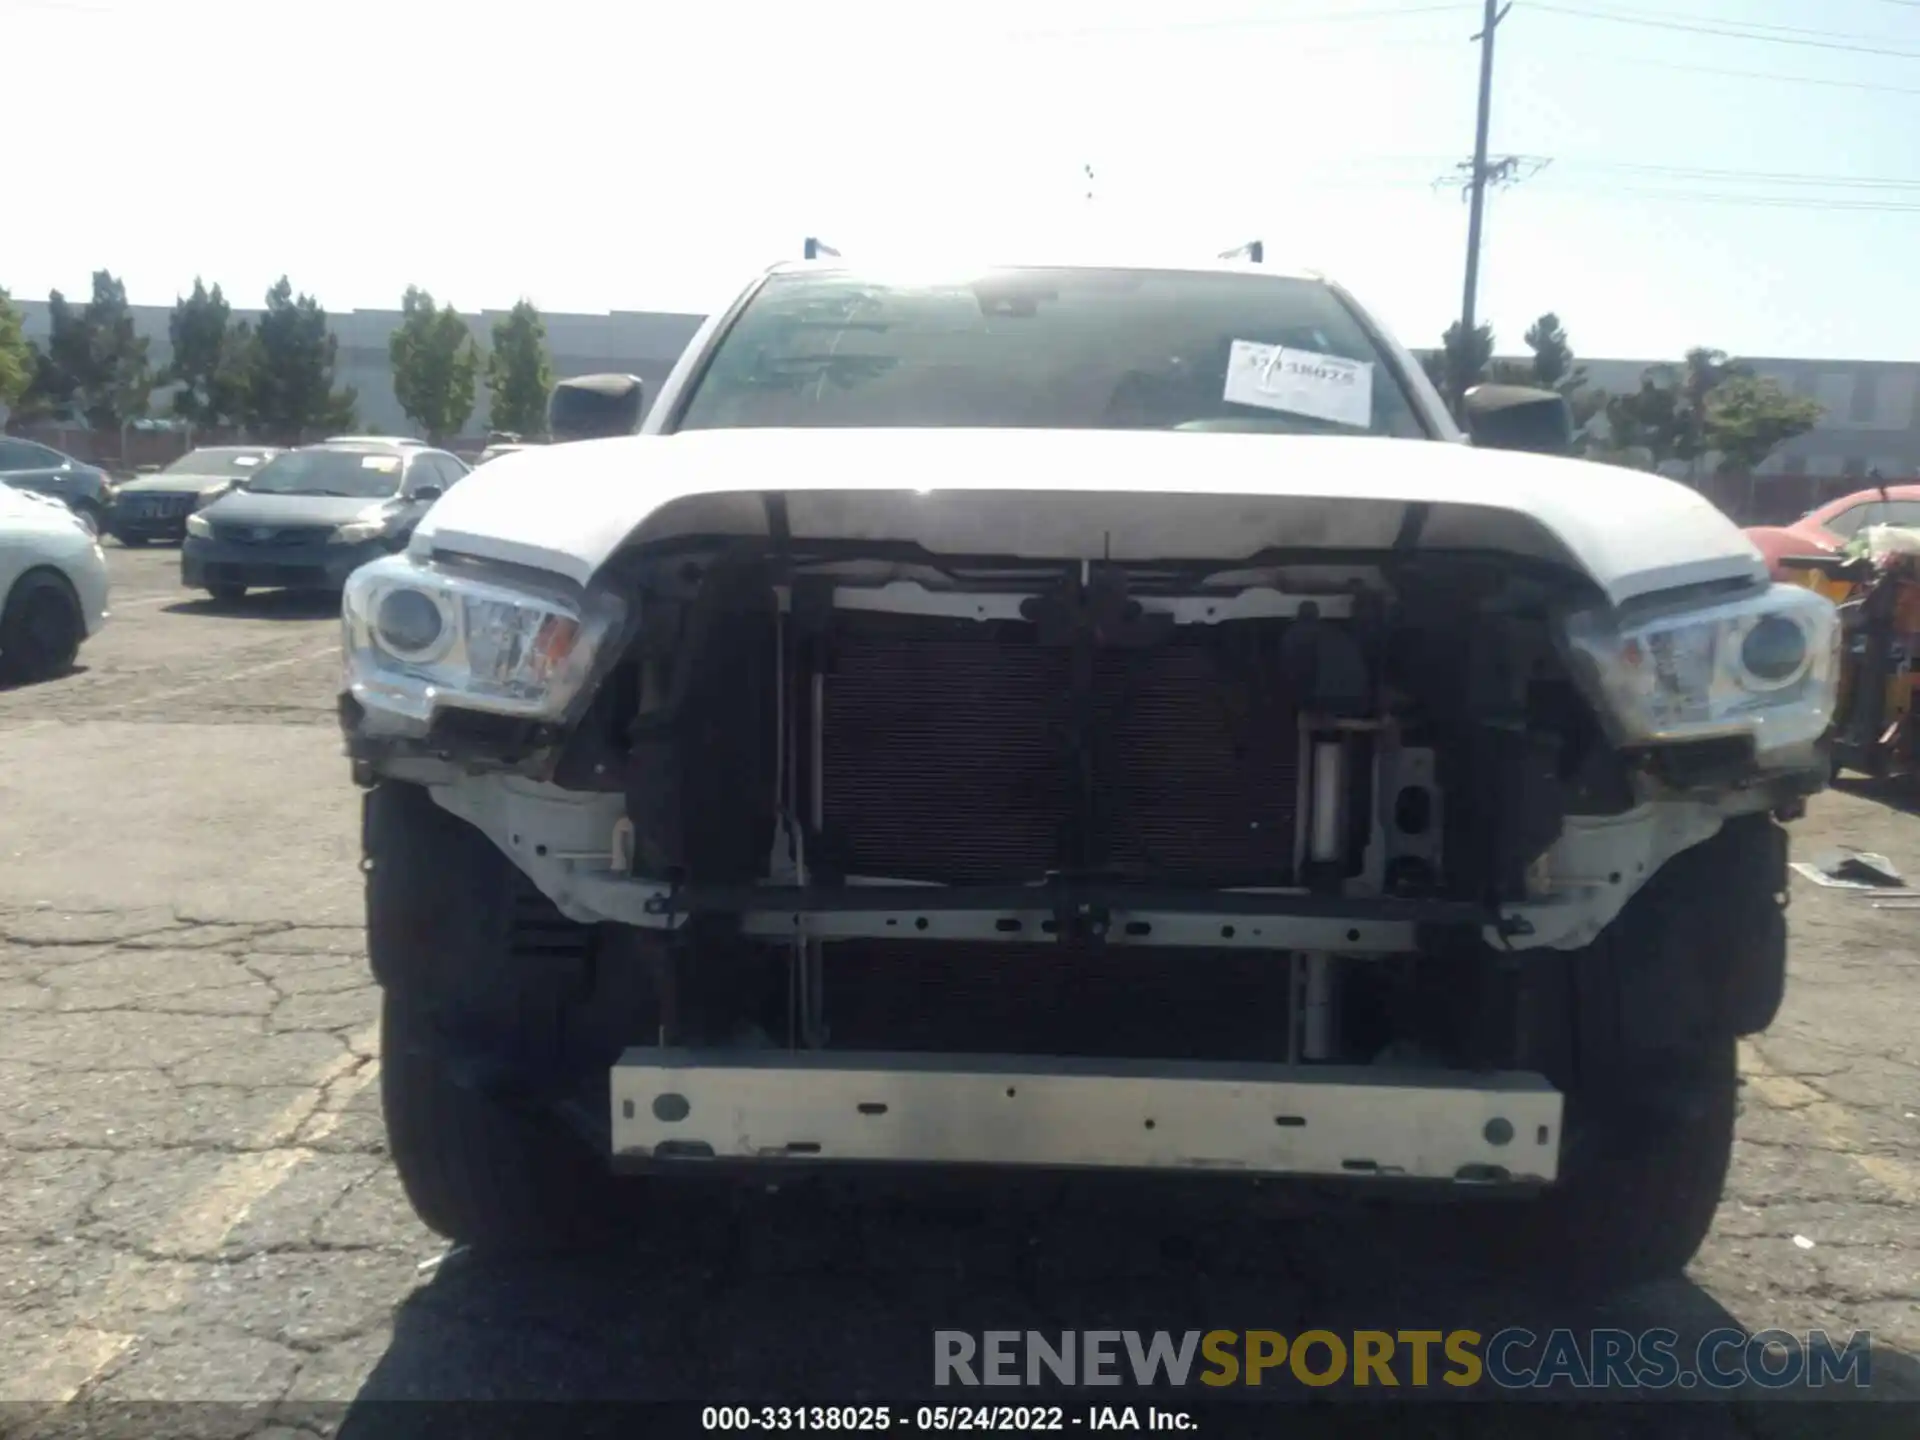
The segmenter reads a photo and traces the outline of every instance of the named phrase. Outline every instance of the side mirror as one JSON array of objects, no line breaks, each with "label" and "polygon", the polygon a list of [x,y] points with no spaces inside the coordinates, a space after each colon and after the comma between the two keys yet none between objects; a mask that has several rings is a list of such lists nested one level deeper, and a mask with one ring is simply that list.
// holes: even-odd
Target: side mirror
[{"label": "side mirror", "polygon": [[1468,390],[1465,395],[1466,428],[1473,444],[1478,447],[1544,454],[1570,455],[1573,451],[1574,427],[1571,407],[1563,396],[1553,391],[1510,385],[1484,384]]},{"label": "side mirror", "polygon": [[607,373],[573,377],[556,383],[549,395],[548,428],[555,442],[629,435],[637,430],[645,410],[643,382],[636,375]]},{"label": "side mirror", "polygon": [[135,474],[142,475],[156,474],[160,472],[162,467],[156,464],[143,464],[135,467]]},{"label": "side mirror", "polygon": [[412,494],[412,500],[424,503],[435,501],[444,493],[442,487],[435,485],[423,485],[415,490]]}]

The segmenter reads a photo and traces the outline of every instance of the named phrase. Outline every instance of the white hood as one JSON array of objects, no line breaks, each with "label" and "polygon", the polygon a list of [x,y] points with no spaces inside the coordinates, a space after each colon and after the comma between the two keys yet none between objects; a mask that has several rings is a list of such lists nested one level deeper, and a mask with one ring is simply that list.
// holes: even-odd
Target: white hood
[{"label": "white hood", "polygon": [[1652,591],[1728,578],[1766,580],[1764,560],[1737,526],[1684,485],[1640,472],[1569,459],[1475,449],[1456,443],[1354,437],[1123,431],[739,429],[618,438],[531,449],[504,456],[465,478],[430,510],[414,534],[413,552],[448,551],[533,566],[584,584],[630,538],[651,542],[689,534],[766,535],[769,524],[761,493],[783,492],[792,538],[915,542],[935,553],[1128,560],[1239,560],[1274,547],[1381,550],[1392,546],[1411,504],[1430,505],[1419,549],[1486,548],[1571,566],[1586,573],[1615,604]]}]

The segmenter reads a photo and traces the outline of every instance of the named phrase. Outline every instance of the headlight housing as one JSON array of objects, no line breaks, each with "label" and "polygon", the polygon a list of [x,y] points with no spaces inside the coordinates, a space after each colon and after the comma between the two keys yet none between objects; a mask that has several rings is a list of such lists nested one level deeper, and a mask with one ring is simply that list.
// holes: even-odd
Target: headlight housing
[{"label": "headlight housing", "polygon": [[1761,756],[1807,746],[1820,739],[1831,722],[1836,698],[1841,630],[1838,613],[1830,601],[1803,586],[1776,584],[1760,594],[1707,606],[1693,606],[1622,620],[1603,611],[1582,612],[1566,619],[1563,632],[1574,666],[1620,742],[1640,745],[1749,734]]},{"label": "headlight housing", "polygon": [[610,636],[618,636],[625,618],[625,607],[614,595],[583,595],[560,581],[502,580],[419,562],[404,554],[378,559],[352,572],[342,596],[347,689],[367,713],[369,728],[421,734],[441,708],[460,708],[563,724],[586,695]]},{"label": "headlight housing", "polygon": [[349,522],[338,526],[328,539],[329,544],[356,544],[375,539],[386,532],[387,520],[376,518]]},{"label": "headlight housing", "polygon": [[200,515],[191,513],[186,520],[186,533],[191,536],[203,539],[208,539],[212,537],[212,527],[210,522]]}]

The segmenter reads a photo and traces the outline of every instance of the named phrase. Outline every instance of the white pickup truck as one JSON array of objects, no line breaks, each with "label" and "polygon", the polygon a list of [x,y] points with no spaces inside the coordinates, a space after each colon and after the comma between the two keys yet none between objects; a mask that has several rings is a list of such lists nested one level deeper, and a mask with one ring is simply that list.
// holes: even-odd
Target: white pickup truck
[{"label": "white pickup truck", "polygon": [[1785,986],[1785,833],[1778,820],[1826,782],[1837,617],[1812,591],[1776,585],[1736,526],[1682,485],[1573,459],[1560,397],[1489,388],[1469,396],[1465,435],[1410,355],[1338,285],[1263,267],[1001,266],[943,280],[907,280],[834,259],[762,273],[693,340],[637,433],[504,455],[437,502],[402,553],[365,566],[347,586],[343,729],[364,803],[369,950],[384,995],[383,1094],[394,1159],[421,1218],[455,1240],[514,1249],[583,1243],[681,1174],[769,1178],[898,1166],[1205,1173],[1226,1187],[1289,1179],[1511,1203],[1487,1231],[1513,1262],[1608,1286],[1678,1271],[1711,1226],[1735,1128],[1735,1039],[1770,1025]]}]

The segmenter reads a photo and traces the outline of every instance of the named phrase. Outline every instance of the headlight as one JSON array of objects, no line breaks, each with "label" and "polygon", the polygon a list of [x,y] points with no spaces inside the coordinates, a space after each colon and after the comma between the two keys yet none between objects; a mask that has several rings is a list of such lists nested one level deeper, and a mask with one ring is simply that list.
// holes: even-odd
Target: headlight
[{"label": "headlight", "polygon": [[447,705],[561,723],[585,693],[608,637],[618,632],[626,610],[614,596],[582,596],[561,582],[506,583],[421,564],[402,554],[363,565],[350,576],[342,598],[347,686],[377,728],[383,716],[407,721],[401,728],[417,732]]},{"label": "headlight", "polygon": [[188,516],[186,523],[186,534],[197,538],[208,539],[212,537],[212,526],[207,520],[198,514]]},{"label": "headlight", "polygon": [[377,538],[386,532],[387,523],[383,518],[350,522],[339,526],[329,538],[328,544],[357,544]]},{"label": "headlight", "polygon": [[1776,584],[1763,594],[1711,606],[1669,611],[1623,624],[1603,612],[1587,612],[1568,618],[1564,633],[1576,665],[1622,742],[1644,744],[1752,733],[1761,754],[1806,745],[1820,738],[1831,721],[1837,683],[1840,622],[1833,604],[1806,587]]}]

